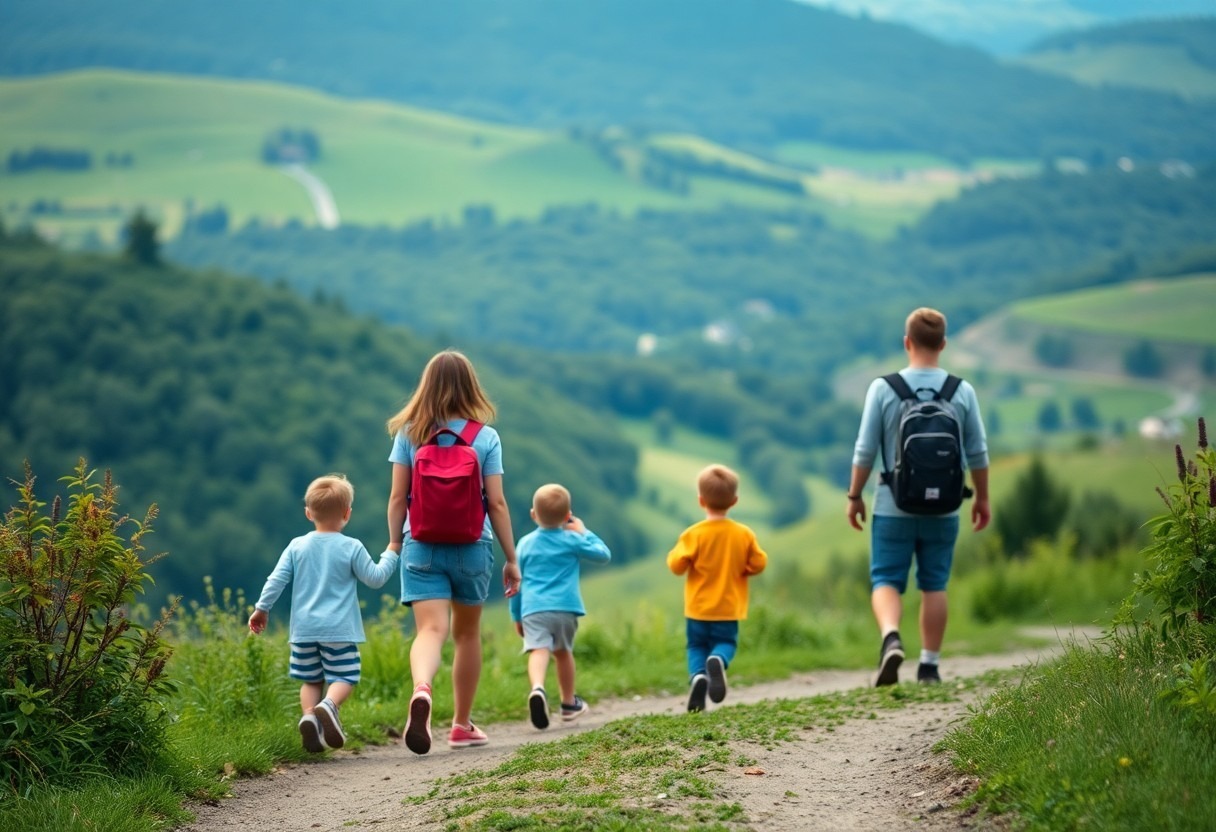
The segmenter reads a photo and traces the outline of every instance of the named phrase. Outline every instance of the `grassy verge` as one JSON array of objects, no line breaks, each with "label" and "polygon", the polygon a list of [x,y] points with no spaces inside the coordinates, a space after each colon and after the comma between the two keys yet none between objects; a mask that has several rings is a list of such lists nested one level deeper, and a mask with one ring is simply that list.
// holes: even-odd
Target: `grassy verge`
[{"label": "grassy verge", "polygon": [[1094,650],[1074,649],[1020,684],[998,690],[979,707],[967,725],[951,733],[942,743],[959,769],[978,775],[984,782],[974,799],[993,813],[1014,813],[1028,830],[1110,829],[1133,830],[1209,830],[1216,827],[1216,793],[1209,787],[1216,777],[1216,715],[1177,707],[1165,693],[1179,683],[1180,648],[1160,641],[1154,632],[1119,633]]},{"label": "grassy verge", "polygon": [[958,687],[907,685],[881,689],[864,689],[803,699],[734,706],[696,715],[638,717],[616,721],[604,727],[555,742],[524,745],[511,759],[497,767],[438,780],[428,794],[411,801],[446,830],[487,829],[571,829],[726,830],[748,822],[741,805],[721,799],[719,783],[723,772],[756,764],[749,752],[799,740],[814,731],[831,731],[847,720],[872,718],[877,711],[926,702],[955,701]]}]

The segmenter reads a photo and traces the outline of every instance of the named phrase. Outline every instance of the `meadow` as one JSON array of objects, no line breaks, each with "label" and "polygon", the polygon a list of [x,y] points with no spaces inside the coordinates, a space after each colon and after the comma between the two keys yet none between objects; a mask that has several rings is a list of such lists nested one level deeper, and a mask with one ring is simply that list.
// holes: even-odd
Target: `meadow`
[{"label": "meadow", "polygon": [[[428,219],[457,224],[468,206],[491,206],[499,219],[536,218],[551,206],[594,203],[628,215],[640,209],[700,210],[728,203],[769,208],[794,207],[820,211],[836,224],[884,237],[912,222],[937,201],[955,196],[966,180],[946,170],[944,177],[887,181],[869,174],[904,164],[900,154],[839,151],[856,172],[846,176],[788,172],[805,180],[810,195],[800,197],[742,182],[701,175],[688,175],[686,194],[655,187],[627,168],[615,169],[590,144],[564,132],[477,121],[395,103],[341,99],[315,91],[264,81],[240,81],[107,70],[88,71],[0,81],[0,155],[40,147],[89,150],[95,162],[89,171],[0,172],[0,211],[12,228],[27,223],[68,244],[80,244],[94,234],[113,243],[120,223],[139,206],[157,216],[166,235],[175,235],[191,212],[224,205],[234,228],[256,218],[263,223],[315,222],[305,189],[258,156],[264,138],[280,128],[309,128],[319,135],[322,155],[310,169],[330,187],[343,222],[397,225]],[[642,140],[640,147],[688,151],[707,161],[719,160],[744,170],[790,171],[783,166],[688,135],[660,134]],[[108,154],[131,155],[131,166],[109,166],[103,162]],[[38,201],[58,204],[58,210],[30,211]],[[985,171],[1018,169],[993,162]]]},{"label": "meadow", "polygon": [[1036,69],[1063,75],[1082,83],[1094,86],[1114,85],[1171,92],[1189,98],[1208,98],[1216,96],[1216,71],[1196,60],[1184,45],[1169,43],[1111,43],[1107,44],[1090,44],[1070,49],[1043,49],[1019,57],[1017,62]]}]

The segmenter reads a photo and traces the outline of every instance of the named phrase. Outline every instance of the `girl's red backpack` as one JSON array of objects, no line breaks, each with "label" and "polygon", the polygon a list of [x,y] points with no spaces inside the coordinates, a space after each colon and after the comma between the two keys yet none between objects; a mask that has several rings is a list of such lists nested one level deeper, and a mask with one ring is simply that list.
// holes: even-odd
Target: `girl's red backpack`
[{"label": "girl's red backpack", "polygon": [[[487,509],[479,458],[472,444],[483,425],[470,419],[459,434],[446,427],[436,430],[414,454],[408,516],[411,537],[419,542],[466,544],[481,539]],[[456,437],[454,445],[440,445],[437,440],[442,433]]]}]

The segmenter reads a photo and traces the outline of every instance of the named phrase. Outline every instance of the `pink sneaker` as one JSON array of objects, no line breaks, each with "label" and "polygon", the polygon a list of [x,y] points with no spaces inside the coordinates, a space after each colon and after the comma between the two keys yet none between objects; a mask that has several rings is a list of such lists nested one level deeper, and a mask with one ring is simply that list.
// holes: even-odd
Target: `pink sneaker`
[{"label": "pink sneaker", "polygon": [[471,723],[467,726],[453,725],[449,736],[448,743],[451,748],[458,748],[487,745],[488,741],[487,735]]},{"label": "pink sneaker", "polygon": [[420,755],[428,753],[432,745],[431,724],[430,726],[432,703],[430,685],[420,684],[415,689],[410,701],[407,721],[403,734],[406,747],[413,752]]}]

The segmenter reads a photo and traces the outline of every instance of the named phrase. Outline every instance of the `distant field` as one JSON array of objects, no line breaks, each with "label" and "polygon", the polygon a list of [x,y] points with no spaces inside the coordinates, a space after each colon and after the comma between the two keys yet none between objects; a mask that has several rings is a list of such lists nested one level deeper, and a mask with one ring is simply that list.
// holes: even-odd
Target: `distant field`
[{"label": "distant field", "polygon": [[1012,315],[1039,323],[1093,333],[1138,337],[1156,340],[1216,345],[1216,328],[1213,324],[1213,312],[1216,308],[1216,274],[1202,274],[1181,278],[1146,281],[1074,292],[1019,302],[1012,307]]},{"label": "distant field", "polygon": [[1042,70],[1068,76],[1079,82],[1095,86],[1112,84],[1172,92],[1187,97],[1216,97],[1216,72],[1195,62],[1183,46],[1172,44],[1153,45],[1124,43],[1101,46],[1079,46],[1073,49],[1034,53],[1018,57],[1017,62]]},{"label": "distant field", "polygon": [[[225,205],[235,226],[256,217],[267,223],[313,222],[312,207],[302,187],[259,157],[264,136],[282,127],[308,128],[320,135],[321,159],[308,167],[330,187],[343,222],[398,225],[425,218],[458,223],[468,205],[492,205],[499,219],[536,217],[551,205],[592,203],[628,213],[641,208],[698,210],[729,202],[766,206],[796,205],[823,212],[831,221],[875,235],[889,234],[901,223],[910,222],[937,199],[954,195],[955,187],[920,188],[915,198],[896,198],[859,180],[854,188],[822,188],[822,195],[801,198],[768,188],[703,176],[691,176],[686,196],[659,189],[610,167],[590,146],[561,133],[489,124],[385,102],[346,100],[304,89],[276,84],[101,70],[0,81],[0,158],[38,146],[90,151],[95,162],[89,172],[0,172],[0,211],[10,227],[30,223],[72,244],[93,230],[112,242],[123,219],[141,205],[161,220],[168,235],[176,232],[189,209]],[[732,165],[766,167],[768,163],[690,136],[658,138],[654,141],[730,157]],[[131,154],[134,165],[125,169],[102,164],[108,153]],[[37,201],[52,203],[51,211],[30,212]]]}]

